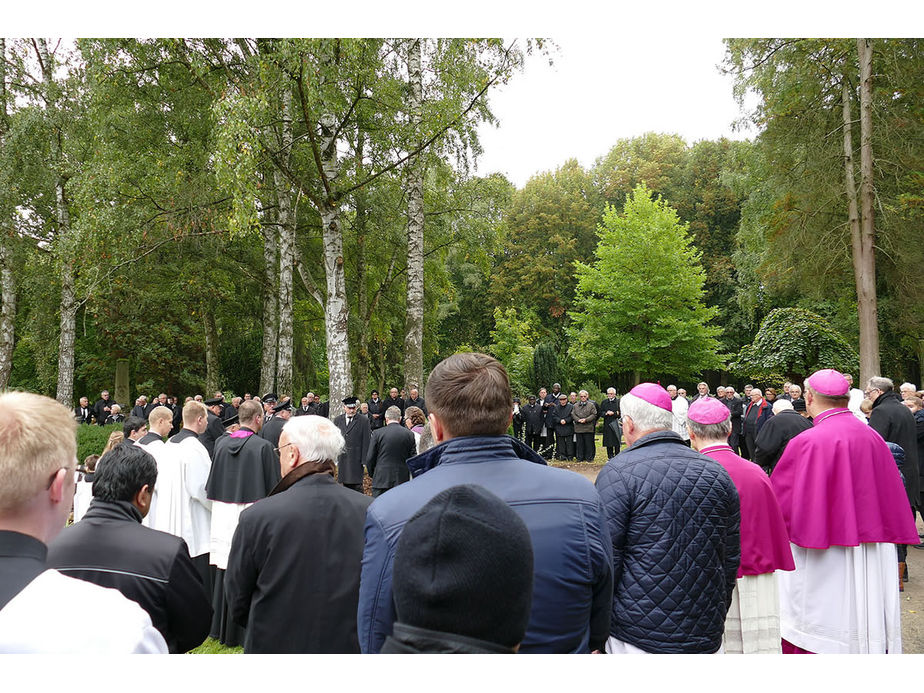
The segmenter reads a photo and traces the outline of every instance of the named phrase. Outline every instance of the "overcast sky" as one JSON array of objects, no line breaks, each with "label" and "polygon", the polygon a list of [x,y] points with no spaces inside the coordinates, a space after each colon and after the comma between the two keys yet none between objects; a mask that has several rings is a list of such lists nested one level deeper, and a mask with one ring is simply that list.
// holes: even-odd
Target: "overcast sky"
[{"label": "overcast sky", "polygon": [[553,39],[561,49],[553,54],[553,66],[541,55],[530,56],[524,71],[491,93],[490,102],[500,126],[483,125],[479,130],[484,153],[479,162],[478,175],[502,172],[520,188],[535,173],[557,168],[569,158],[575,158],[586,167],[608,152],[618,139],[637,136],[650,131],[679,134],[689,143],[702,139],[754,137],[754,130],[735,131],[732,126],[741,114],[732,94],[732,79],[716,69],[724,56],[723,40],[699,35],[660,41],[643,33],[613,41],[596,41],[574,36]]}]

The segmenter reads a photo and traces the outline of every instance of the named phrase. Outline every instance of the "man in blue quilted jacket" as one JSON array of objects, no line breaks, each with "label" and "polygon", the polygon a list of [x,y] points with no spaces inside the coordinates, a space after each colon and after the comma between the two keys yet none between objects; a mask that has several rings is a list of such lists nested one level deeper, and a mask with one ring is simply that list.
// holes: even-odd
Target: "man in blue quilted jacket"
[{"label": "man in blue quilted jacket", "polygon": [[367,510],[357,623],[361,652],[378,653],[391,631],[396,618],[392,587],[393,563],[397,544],[405,525],[416,512],[441,491],[462,484],[478,484],[502,499],[521,517],[529,532],[534,555],[532,600],[528,627],[518,652],[561,653],[601,651],[608,635],[613,586],[611,544],[600,497],[589,480],[573,472],[547,466],[541,456],[514,438],[505,434],[512,418],[512,395],[506,370],[498,361],[480,353],[455,354],[437,365],[428,378],[426,394],[431,430],[437,445],[407,462],[413,479],[376,498]]},{"label": "man in blue quilted jacket", "polygon": [[721,650],[725,619],[735,585],[740,557],[740,507],[735,485],[720,463],[686,447],[681,437],[671,429],[673,417],[670,395],[659,384],[641,383],[621,399],[624,436],[629,447],[605,465],[595,481],[606,511],[612,544],[614,589],[607,653],[714,653]]}]

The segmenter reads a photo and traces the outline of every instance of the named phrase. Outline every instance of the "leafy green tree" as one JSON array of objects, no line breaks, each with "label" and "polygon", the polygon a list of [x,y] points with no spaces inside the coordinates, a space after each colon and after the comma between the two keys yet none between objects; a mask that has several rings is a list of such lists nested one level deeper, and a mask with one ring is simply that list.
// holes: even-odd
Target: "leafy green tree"
[{"label": "leafy green tree", "polygon": [[532,377],[532,386],[534,391],[538,392],[538,389],[542,387],[548,387],[555,382],[559,381],[560,377],[557,350],[553,344],[547,341],[539,344],[534,351]]},{"label": "leafy green tree", "polygon": [[770,312],[764,320],[752,343],[742,348],[729,368],[745,377],[773,381],[789,380],[799,382],[816,370],[823,368],[833,368],[846,372],[856,372],[858,365],[858,355],[846,338],[831,327],[830,323],[821,316],[808,310],[797,308],[779,308]]},{"label": "leafy green tree", "polygon": [[686,225],[680,222],[675,211],[661,200],[654,200],[648,188],[640,184],[626,202],[622,216],[613,208],[608,206],[598,231],[599,240],[593,265],[576,263],[578,281],[576,308],[571,314],[573,325],[567,329],[572,341],[569,351],[583,372],[599,376],[628,371],[635,372],[636,378],[666,373],[680,377],[698,374],[701,370],[722,367],[717,338],[720,329],[709,324],[718,311],[703,302],[704,273],[700,263],[700,254],[692,244]]},{"label": "leafy green tree", "polygon": [[531,325],[536,322],[527,315],[521,318],[515,308],[502,309],[494,308],[495,328],[491,331],[492,343],[489,348],[494,357],[504,364],[510,378],[512,389],[516,392],[522,392],[529,388],[533,362],[536,334]]}]

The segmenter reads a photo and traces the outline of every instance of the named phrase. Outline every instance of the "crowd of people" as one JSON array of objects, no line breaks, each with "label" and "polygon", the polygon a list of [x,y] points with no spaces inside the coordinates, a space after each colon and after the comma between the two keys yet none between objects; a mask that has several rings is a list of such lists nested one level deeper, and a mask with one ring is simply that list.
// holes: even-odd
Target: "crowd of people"
[{"label": "crowd of people", "polygon": [[[19,392],[0,393],[0,652],[187,652],[210,636],[249,653],[803,653],[900,653],[900,599],[907,546],[923,547],[914,522],[921,503],[924,426],[921,395],[913,385],[875,376],[859,391],[848,376],[827,368],[781,390],[720,386],[713,396],[705,382],[691,399],[676,386],[642,382],[619,398],[611,387],[599,403],[555,384],[522,402],[512,394],[504,366],[487,355],[468,353],[444,359],[428,377],[426,403],[417,390],[343,399],[343,413],[329,420],[329,405],[310,392],[297,404],[287,396],[190,398],[140,397],[127,418],[105,390],[91,408],[86,397],[73,412],[43,396]],[[75,423],[123,423],[102,452],[76,470]],[[593,484],[582,475],[549,465],[549,459],[594,461],[598,426],[608,459]],[[57,628],[51,614],[65,605],[87,619],[80,638]]]}]

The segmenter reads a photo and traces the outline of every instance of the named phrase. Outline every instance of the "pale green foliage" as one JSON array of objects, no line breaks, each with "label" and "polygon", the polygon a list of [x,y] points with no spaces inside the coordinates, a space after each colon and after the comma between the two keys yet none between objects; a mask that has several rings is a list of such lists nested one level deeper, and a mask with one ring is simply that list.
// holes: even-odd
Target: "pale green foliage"
[{"label": "pale green foliage", "polygon": [[494,314],[495,326],[491,333],[492,343],[489,348],[491,352],[506,368],[514,391],[523,391],[528,387],[532,370],[534,349],[537,336],[532,326],[536,323],[535,316],[527,314],[520,318],[515,308],[502,309],[495,307]]},{"label": "pale green foliage", "polygon": [[729,369],[746,377],[774,381],[791,380],[797,383],[816,370],[823,368],[834,368],[845,372],[856,371],[858,367],[858,355],[850,343],[821,316],[808,310],[797,308],[778,308],[770,312],[764,320],[752,344],[743,347]]},{"label": "pale green foliage", "polygon": [[599,240],[594,265],[576,264],[578,280],[576,308],[572,313],[573,326],[567,330],[572,339],[570,350],[582,371],[600,376],[627,371],[638,371],[644,377],[665,373],[677,376],[690,376],[721,365],[716,337],[720,329],[708,324],[717,311],[703,304],[704,275],[700,262],[700,254],[692,245],[686,226],[680,223],[675,211],[661,200],[654,200],[646,186],[635,187],[621,215],[612,207],[607,208],[598,231]]}]

